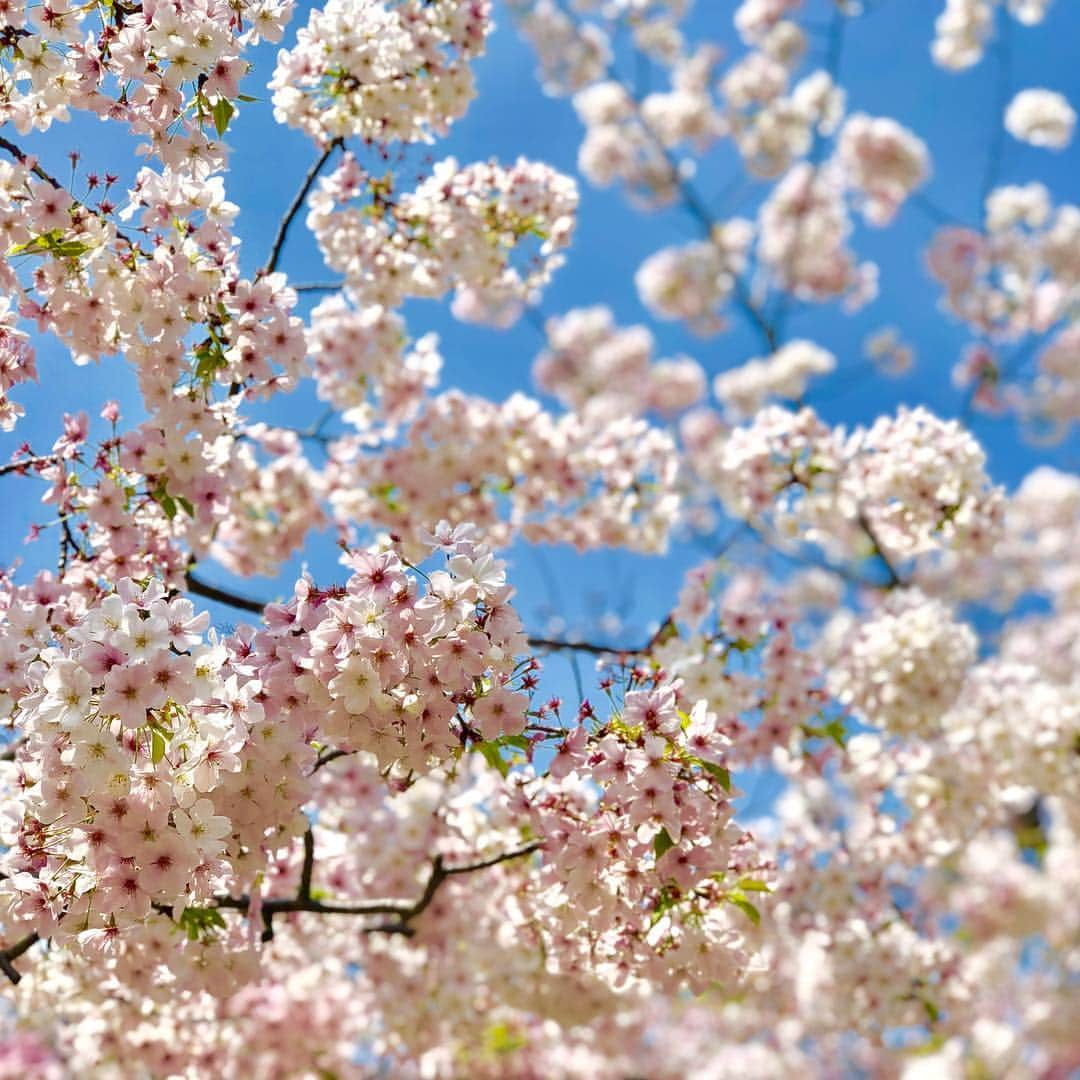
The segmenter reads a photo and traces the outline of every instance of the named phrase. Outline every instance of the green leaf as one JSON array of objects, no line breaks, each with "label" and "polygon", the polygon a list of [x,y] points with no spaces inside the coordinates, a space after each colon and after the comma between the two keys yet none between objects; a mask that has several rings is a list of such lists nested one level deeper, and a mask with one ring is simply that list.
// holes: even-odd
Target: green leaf
[{"label": "green leaf", "polygon": [[761,916],[759,910],[746,897],[736,893],[728,894],[727,900],[745,914],[755,926],[759,926],[761,921]]},{"label": "green leaf", "polygon": [[214,936],[213,931],[219,929],[225,929],[226,923],[219,910],[215,908],[186,907],[178,919],[178,926],[183,930],[190,941],[196,941]]},{"label": "green leaf", "polygon": [[190,500],[183,496],[178,495],[175,496],[175,500],[190,518],[195,518],[195,512],[194,507]]},{"label": "green leaf", "polygon": [[477,744],[477,748],[489,765],[496,770],[505,778],[508,774],[510,765],[502,756],[499,750],[497,743],[488,741]]},{"label": "green leaf", "polygon": [[219,344],[211,339],[207,339],[194,350],[197,363],[195,371],[196,378],[206,384],[211,382],[216,372],[226,366],[226,360]]},{"label": "green leaf", "polygon": [[155,765],[164,758],[166,750],[166,740],[161,731],[156,728],[150,728],[151,742],[151,760]]},{"label": "green leaf", "polygon": [[228,128],[229,122],[236,111],[235,107],[227,97],[219,97],[212,110],[215,129],[219,136],[223,136]]},{"label": "green leaf", "polygon": [[676,845],[665,827],[655,836],[653,844],[655,853],[658,860],[669,850]]},{"label": "green leaf", "polygon": [[747,878],[743,878],[738,882],[739,889],[746,892],[770,893],[769,887],[766,883],[759,880]]},{"label": "green leaf", "polygon": [[714,763],[705,761],[701,761],[702,768],[717,780],[725,792],[730,793],[732,788],[730,771],[726,768]]},{"label": "green leaf", "polygon": [[163,486],[151,493],[151,497],[160,505],[168,520],[172,521],[176,517],[177,511],[177,506],[175,500],[168,493]]},{"label": "green leaf", "polygon": [[251,103],[259,101],[259,98],[248,94],[237,94],[237,100],[246,103]]},{"label": "green leaf", "polygon": [[506,1023],[498,1023],[491,1026],[485,1031],[483,1040],[485,1049],[491,1055],[505,1055],[521,1048],[528,1044],[526,1037],[518,1031],[513,1030]]},{"label": "green leaf", "polygon": [[835,719],[820,727],[807,724],[800,725],[805,736],[826,739],[830,739],[843,749],[845,729],[839,719]]}]

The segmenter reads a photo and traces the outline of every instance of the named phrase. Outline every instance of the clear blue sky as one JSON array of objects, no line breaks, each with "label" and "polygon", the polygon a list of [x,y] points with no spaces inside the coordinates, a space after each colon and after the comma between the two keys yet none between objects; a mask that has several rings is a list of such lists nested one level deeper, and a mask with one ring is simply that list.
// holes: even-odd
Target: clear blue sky
[{"label": "clear blue sky", "polygon": [[[790,317],[787,334],[812,338],[838,355],[839,372],[812,392],[811,401],[832,422],[863,423],[901,403],[923,403],[942,415],[958,415],[963,397],[949,385],[950,370],[967,338],[965,329],[937,310],[938,288],[924,273],[921,254],[935,227],[928,217],[907,206],[889,230],[858,229],[853,242],[861,256],[881,265],[882,296],[852,319],[831,304]],[[935,172],[925,192],[932,201],[962,220],[976,222],[988,146],[1000,118],[996,110],[997,72],[992,55],[967,73],[951,74],[932,66],[928,50],[942,0],[881,0],[873,13],[849,23],[840,71],[850,109],[894,117],[929,143]],[[430,149],[435,159],[452,154],[463,160],[532,156],[573,174],[581,129],[569,101],[544,97],[534,76],[534,55],[516,33],[502,0],[495,0],[497,29],[476,69],[479,97],[448,138]],[[590,304],[608,304],[623,323],[649,322],[633,288],[633,272],[645,257],[663,245],[697,238],[695,222],[678,208],[643,217],[614,192],[598,192],[583,184],[578,230],[568,260],[543,298],[547,315]],[[545,605],[560,607],[572,624],[608,607],[622,611],[632,623],[623,640],[633,643],[670,604],[682,570],[702,557],[700,550],[683,545],[664,564],[605,551],[581,558],[554,548],[539,556],[517,548],[512,554],[523,614],[539,630]],[[264,259],[278,219],[316,153],[306,137],[274,124],[266,88],[277,46],[263,46],[254,55],[257,65],[242,89],[262,99],[243,108],[228,137],[235,151],[226,191],[242,209],[238,226],[246,269],[253,270]],[[540,342],[527,320],[505,332],[456,323],[442,305],[420,301],[405,308],[411,334],[438,331],[445,360],[443,383],[497,399],[530,386],[530,365]],[[14,390],[29,412],[13,434],[0,436],[3,461],[25,439],[44,450],[55,436],[61,411],[87,408],[94,417],[105,398],[119,397],[129,420],[140,415],[132,377],[121,359],[77,370],[57,345],[39,341],[40,386]],[[1028,29],[1011,22],[1013,89],[1046,85],[1080,102],[1080,4],[1057,0],[1043,26]],[[84,166],[102,170],[121,154],[127,180],[134,168],[128,139],[82,116],[23,142],[59,176],[68,175],[64,154],[73,147],[84,152]],[[1022,445],[1014,421],[974,417],[973,428],[989,450],[994,476],[1011,487],[1034,465],[1046,459],[1069,468],[1077,465],[1076,441],[1049,450]],[[1041,180],[1059,201],[1080,201],[1080,144],[1061,154],[1030,148],[1008,138],[1001,166],[1001,182]],[[760,353],[757,336],[736,317],[731,332],[702,341],[667,323],[652,324],[662,356],[684,351],[698,359],[711,376]],[[44,521],[38,483],[6,479],[2,563],[23,555],[29,567],[55,562],[55,544],[22,545],[29,521]],[[918,351],[918,366],[906,380],[844,381],[862,362],[861,343],[869,330],[895,324]],[[731,28],[732,0],[698,0],[689,28],[719,41],[735,56],[742,50]],[[328,278],[312,238],[299,227],[292,232],[282,266],[296,282]],[[272,420],[303,428],[322,412],[309,388],[276,402]],[[738,167],[730,149],[722,146],[703,168],[699,185],[705,195],[723,191]],[[321,581],[340,575],[332,542],[316,539],[305,556]],[[237,585],[251,595],[269,597],[287,587],[259,579]],[[830,8],[824,0],[806,0],[806,21],[824,25]],[[751,214],[764,187],[754,184],[737,212]],[[299,4],[286,43],[307,17],[308,4]],[[285,568],[281,581],[295,577],[301,558]],[[724,217],[736,208],[716,203],[716,212]],[[811,39],[820,55],[824,38]],[[219,570],[207,575],[227,582]]]}]

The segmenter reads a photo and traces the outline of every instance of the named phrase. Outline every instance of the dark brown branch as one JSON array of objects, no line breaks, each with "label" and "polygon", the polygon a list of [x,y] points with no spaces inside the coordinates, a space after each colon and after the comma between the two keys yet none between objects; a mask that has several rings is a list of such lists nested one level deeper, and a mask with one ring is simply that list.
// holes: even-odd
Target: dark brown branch
[{"label": "dark brown branch", "polygon": [[14,966],[13,961],[19,958],[41,939],[36,931],[29,934],[12,945],[0,952],[0,969],[15,986],[21,981],[21,975]]},{"label": "dark brown branch", "polygon": [[304,853],[299,886],[297,895],[298,899],[306,901],[311,899],[311,891],[314,863],[314,838],[310,824],[304,834],[303,841]]},{"label": "dark brown branch", "polygon": [[196,577],[190,570],[186,576],[187,587],[190,592],[210,600],[225,604],[234,608],[256,614],[261,615],[265,609],[266,603],[240,596],[228,590],[215,586]]},{"label": "dark brown branch", "polygon": [[[260,909],[264,927],[263,941],[273,938],[273,920],[275,916],[294,913],[359,916],[378,915],[395,916],[391,921],[364,928],[363,933],[388,933],[409,935],[413,932],[410,924],[430,906],[443,882],[450,877],[477,872],[531,854],[542,846],[543,841],[535,841],[492,857],[462,866],[446,867],[440,855],[432,860],[432,870],[418,900],[379,899],[353,904],[339,904],[313,899],[310,894],[314,857],[313,838],[310,829],[305,835],[305,852],[299,888],[296,897],[264,900]],[[250,911],[251,897],[245,895],[240,897],[223,896],[215,898],[213,905],[220,909]],[[158,910],[171,916],[172,910],[162,905]]]},{"label": "dark brown branch", "polygon": [[14,740],[6,745],[0,755],[0,761],[15,761],[18,751],[26,742],[26,738],[22,737]]},{"label": "dark brown branch", "polygon": [[0,467],[0,476],[16,473],[24,475],[27,470],[33,468],[38,468],[57,463],[60,459],[58,455],[41,455],[24,458],[17,461],[10,462]]},{"label": "dark brown branch", "polygon": [[298,213],[319,174],[336,149],[344,146],[343,139],[334,139],[326,148],[309,169],[299,189],[292,200],[279,224],[268,258],[260,273],[262,275],[272,273],[276,268],[281,256],[291,224]]},{"label": "dark brown branch", "polygon": [[531,648],[549,651],[574,651],[599,656],[609,657],[623,655],[639,655],[648,651],[648,646],[642,647],[623,648],[598,644],[584,641],[575,641],[537,637],[530,637],[527,642]]},{"label": "dark brown branch", "polygon": [[343,281],[339,282],[321,282],[292,284],[291,286],[297,293],[312,292],[333,292],[338,291],[344,288],[346,283]]},{"label": "dark brown branch", "polygon": [[29,166],[34,175],[48,183],[55,189],[61,189],[62,185],[33,159],[12,142],[0,135],[0,147],[13,157],[21,164],[26,165],[33,160],[33,164]]},{"label": "dark brown branch", "polygon": [[333,749],[324,749],[320,751],[317,759],[309,774],[312,775],[327,764],[342,757],[349,756],[357,752],[355,750]]},{"label": "dark brown branch", "polygon": [[864,511],[860,509],[858,515],[858,521],[860,526],[873,545],[874,552],[886,569],[888,576],[888,588],[895,588],[903,585],[904,581],[885,551],[872,524]]}]

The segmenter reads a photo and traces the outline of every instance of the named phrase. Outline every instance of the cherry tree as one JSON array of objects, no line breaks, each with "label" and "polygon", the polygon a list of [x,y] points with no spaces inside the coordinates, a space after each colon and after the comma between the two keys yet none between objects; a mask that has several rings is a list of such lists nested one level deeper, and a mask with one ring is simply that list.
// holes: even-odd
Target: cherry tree
[{"label": "cherry tree", "polygon": [[[625,1078],[834,1076],[1064,1078],[1080,1066],[1080,478],[1045,459],[1011,491],[995,481],[970,421],[981,416],[1040,440],[1064,437],[1080,412],[1080,206],[1056,204],[1045,183],[1000,184],[1000,159],[1017,139],[1049,155],[1070,143],[1077,117],[1065,94],[1014,79],[1009,51],[1058,10],[1047,0],[948,0],[910,10],[934,35],[925,66],[995,65],[997,94],[984,110],[995,135],[973,215],[956,219],[925,193],[935,165],[926,140],[893,117],[867,112],[842,77],[846,38],[899,0],[747,0],[731,5],[683,0],[332,0],[294,11],[292,0],[95,0],[83,5],[7,1],[0,16],[0,417],[3,490],[46,513],[0,575],[0,972],[5,980],[0,1077]],[[856,426],[832,424],[815,394],[842,362],[828,342],[788,329],[802,310],[867,310],[890,280],[860,248],[867,230],[902,230],[908,213],[934,223],[924,266],[940,287],[941,317],[971,332],[956,366],[957,416],[937,414],[909,382],[886,413]],[[468,109],[495,21],[530,44],[543,90],[575,112],[583,128],[574,176],[534,159],[458,161],[437,146]],[[651,557],[669,598],[633,636],[560,634],[514,605],[527,565],[507,554],[546,544]],[[573,252],[584,184],[651,216],[676,207],[693,226],[634,266],[615,266],[654,322],[625,326],[593,296],[556,311],[544,294]],[[230,143],[259,109],[308,140],[312,163],[297,192],[269,190],[284,209],[255,270],[229,198]],[[413,300],[441,303],[462,323],[536,328],[531,380],[503,401],[444,385],[440,340],[408,327]],[[48,442],[26,441],[23,395],[46,341],[71,363],[132,382],[137,408],[105,394],[60,418]],[[916,345],[888,325],[869,336],[859,371],[887,389],[913,367]],[[322,536],[336,544],[337,563],[302,570],[277,595],[268,583]],[[727,199],[706,197],[697,177],[719,153],[738,161]],[[290,275],[286,255],[307,240],[326,265],[326,282]],[[697,334],[701,356],[657,355],[668,324]],[[289,427],[281,402],[305,389],[326,411]],[[749,353],[716,346],[736,327],[755,335]],[[751,812],[745,792],[766,777],[776,794]],[[69,171],[43,150],[72,132]],[[687,574],[671,571],[673,549],[699,553]]]}]

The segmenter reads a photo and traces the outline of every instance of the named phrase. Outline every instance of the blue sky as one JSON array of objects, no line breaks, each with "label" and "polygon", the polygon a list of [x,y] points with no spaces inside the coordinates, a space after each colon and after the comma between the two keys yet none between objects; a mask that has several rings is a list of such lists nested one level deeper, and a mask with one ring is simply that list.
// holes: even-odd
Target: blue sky
[{"label": "blue sky", "polygon": [[[938,287],[924,274],[922,253],[935,227],[928,216],[908,205],[888,230],[856,229],[854,247],[881,267],[881,297],[853,318],[832,305],[798,310],[788,319],[787,335],[810,337],[837,354],[840,370],[813,391],[809,400],[832,422],[864,423],[902,403],[923,403],[943,416],[958,415],[964,398],[950,384],[950,370],[968,337],[963,327],[938,311]],[[998,125],[998,69],[992,52],[974,69],[955,75],[932,66],[929,55],[934,20],[944,0],[878,0],[872,12],[848,23],[840,71],[850,110],[891,116],[917,132],[929,145],[935,169],[924,194],[960,221],[976,223],[988,149]],[[699,360],[711,376],[762,352],[756,333],[735,315],[731,331],[710,339],[696,338],[670,323],[651,323],[633,288],[633,272],[646,256],[662,246],[698,238],[695,220],[678,208],[643,216],[617,194],[583,186],[578,228],[568,259],[542,300],[545,315],[589,304],[608,304],[622,323],[648,322],[657,336],[659,357],[684,352]],[[515,31],[503,0],[495,0],[497,29],[476,69],[479,97],[447,138],[429,149],[435,159],[454,154],[461,160],[531,156],[573,174],[582,130],[568,100],[545,98],[534,75],[534,56]],[[521,609],[531,628],[540,630],[549,608],[561,609],[572,628],[608,609],[621,612],[630,624],[621,640],[632,645],[670,605],[683,569],[703,557],[697,547],[678,544],[662,563],[606,551],[582,557],[557,549],[511,552]],[[244,267],[250,272],[264,260],[278,219],[316,153],[306,137],[274,124],[266,88],[277,46],[263,46],[243,89],[261,100],[243,107],[227,139],[234,148],[227,195],[239,205]],[[442,383],[498,399],[531,386],[530,366],[541,340],[527,319],[507,332],[457,323],[441,304],[416,301],[405,308],[411,336],[437,331],[445,364]],[[133,378],[119,358],[77,370],[54,343],[38,342],[41,385],[14,391],[29,413],[13,433],[0,437],[3,461],[25,439],[41,450],[52,444],[61,412],[87,408],[93,417],[106,398],[120,398],[129,421],[140,416]],[[1058,0],[1042,27],[1026,28],[1009,21],[1012,89],[1046,85],[1080,102],[1080,4]],[[56,176],[67,177],[66,151],[79,148],[86,168],[103,170],[121,158],[125,180],[134,172],[130,139],[93,120],[80,118],[19,142],[39,154]],[[973,417],[972,427],[989,451],[992,474],[1010,487],[1040,461],[1075,468],[1077,441],[1049,449],[1023,445],[1014,421]],[[1000,182],[1043,181],[1058,201],[1080,201],[1080,145],[1058,154],[1005,139]],[[55,544],[22,545],[29,521],[45,521],[35,481],[5,479],[6,512],[0,519],[4,564],[21,555],[28,568],[55,562]],[[849,378],[863,364],[861,344],[868,331],[894,324],[919,353],[916,371],[901,381]],[[743,50],[730,27],[735,2],[698,0],[688,28],[722,43],[735,56]],[[300,227],[293,229],[281,267],[297,282],[327,279],[313,239]],[[276,402],[268,419],[302,429],[323,412],[309,387]],[[712,153],[695,181],[707,199],[725,190],[739,167],[729,146]],[[331,539],[312,542],[305,557],[320,581],[340,576]],[[271,597],[288,586],[258,579],[236,585],[251,596]],[[823,26],[830,16],[827,0],[806,0],[806,22]],[[766,186],[751,183],[737,212],[751,215]],[[309,4],[300,4],[285,43],[305,20]],[[711,201],[721,218],[737,209],[729,202]],[[295,559],[279,581],[291,581],[303,561]],[[229,577],[216,568],[205,575],[225,584]],[[821,55],[825,37],[816,35],[810,45]]]}]

